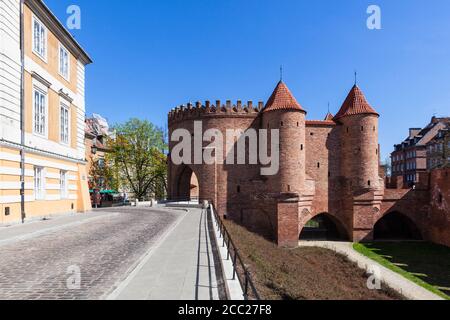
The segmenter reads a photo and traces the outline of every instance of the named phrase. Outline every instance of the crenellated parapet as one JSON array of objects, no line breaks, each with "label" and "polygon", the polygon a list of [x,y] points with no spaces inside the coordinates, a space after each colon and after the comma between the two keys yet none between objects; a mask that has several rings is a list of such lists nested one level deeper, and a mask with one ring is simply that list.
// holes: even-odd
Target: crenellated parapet
[{"label": "crenellated parapet", "polygon": [[194,120],[209,117],[257,117],[264,107],[264,102],[261,101],[255,104],[251,101],[249,101],[244,105],[240,99],[234,104],[228,99],[225,104],[222,104],[220,100],[216,100],[215,104],[211,104],[210,100],[205,102],[206,103],[196,102],[195,104],[189,103],[180,106],[171,110],[168,114],[169,124],[187,120]]}]

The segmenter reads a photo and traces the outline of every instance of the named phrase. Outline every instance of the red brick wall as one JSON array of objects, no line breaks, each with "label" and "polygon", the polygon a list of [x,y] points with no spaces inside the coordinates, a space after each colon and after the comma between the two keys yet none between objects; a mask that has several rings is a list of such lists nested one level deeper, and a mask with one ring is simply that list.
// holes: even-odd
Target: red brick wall
[{"label": "red brick wall", "polygon": [[450,247],[450,170],[448,167],[447,169],[435,170],[431,173],[431,211],[429,237],[434,242],[439,243]]},{"label": "red brick wall", "polygon": [[301,193],[304,187],[305,175],[305,113],[297,111],[273,111],[262,114],[263,121],[262,128],[270,130],[279,129],[279,160],[280,166],[278,174],[273,176],[268,176],[269,188],[270,192],[294,192]]},{"label": "red brick wall", "polygon": [[352,187],[355,190],[380,187],[379,167],[378,142],[378,117],[373,115],[356,115],[347,117],[341,119],[342,127],[341,151],[342,157],[342,172],[344,176],[351,179]]},{"label": "red brick wall", "polygon": [[306,129],[306,174],[315,181],[315,195],[312,208],[312,213],[326,213],[338,214],[336,208],[339,208],[340,190],[338,179],[340,175],[339,129],[335,126],[308,125]]},{"label": "red brick wall", "polygon": [[277,242],[279,246],[288,247],[297,247],[299,239],[298,216],[298,199],[292,198],[293,199],[279,200],[277,207]]},{"label": "red brick wall", "polygon": [[[224,151],[236,145],[226,145],[226,129],[240,129],[244,131],[249,128],[280,129],[280,170],[277,176],[260,176],[260,165],[205,165],[175,166],[169,160],[169,195],[174,196],[188,193],[190,176],[181,174],[192,171],[198,176],[200,198],[214,201],[218,212],[256,232],[275,240],[281,245],[294,245],[305,223],[318,214],[328,213],[339,222],[351,240],[371,240],[373,227],[384,215],[395,211],[405,214],[417,225],[425,239],[450,246],[450,203],[448,170],[434,171],[430,180],[424,175],[417,189],[384,189],[379,173],[378,118],[374,116],[352,116],[341,119],[341,123],[336,125],[315,122],[305,123],[305,115],[300,112],[270,112],[263,115],[249,109],[224,107],[220,112],[207,112],[194,109],[171,113],[169,120],[170,135],[176,128],[184,128],[193,133],[194,120],[202,120],[204,131],[213,128],[221,131],[224,137]],[[284,201],[283,194],[292,198],[299,197],[297,201]],[[398,185],[398,181],[392,181],[392,186]],[[171,151],[175,143],[170,143]]]}]

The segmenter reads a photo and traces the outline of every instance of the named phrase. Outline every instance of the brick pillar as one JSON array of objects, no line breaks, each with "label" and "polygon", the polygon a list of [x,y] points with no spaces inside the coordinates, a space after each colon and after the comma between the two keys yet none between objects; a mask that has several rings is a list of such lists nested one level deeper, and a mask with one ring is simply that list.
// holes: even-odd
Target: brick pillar
[{"label": "brick pillar", "polygon": [[277,244],[282,247],[297,247],[299,240],[299,200],[298,195],[292,195],[288,196],[285,196],[278,200],[277,207]]}]

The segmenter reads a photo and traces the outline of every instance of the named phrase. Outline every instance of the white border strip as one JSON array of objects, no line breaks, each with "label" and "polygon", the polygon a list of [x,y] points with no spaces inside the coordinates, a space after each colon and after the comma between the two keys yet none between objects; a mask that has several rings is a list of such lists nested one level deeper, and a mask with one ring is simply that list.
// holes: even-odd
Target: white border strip
[{"label": "white border strip", "polygon": [[228,249],[227,244],[223,245],[223,237],[221,237],[219,232],[217,228],[217,221],[214,214],[214,208],[210,203],[211,217],[213,224],[214,233],[215,239],[218,249],[221,261],[223,274],[228,296],[229,299],[237,301],[244,300],[244,294],[241,286],[239,281],[237,277],[233,281],[233,273],[234,267],[231,259],[227,259],[228,253]]}]

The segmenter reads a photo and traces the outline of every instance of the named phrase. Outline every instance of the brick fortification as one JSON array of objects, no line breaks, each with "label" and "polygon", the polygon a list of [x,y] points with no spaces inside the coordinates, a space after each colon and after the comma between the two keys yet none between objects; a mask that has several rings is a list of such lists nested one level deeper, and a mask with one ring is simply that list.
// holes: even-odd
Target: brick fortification
[{"label": "brick fortification", "polygon": [[[414,189],[386,189],[380,170],[378,136],[379,115],[369,104],[358,86],[352,88],[337,115],[328,114],[323,121],[306,121],[307,113],[294,97],[284,83],[280,81],[266,104],[249,102],[245,105],[239,100],[235,105],[228,101],[223,105],[221,101],[191,104],[174,109],[169,114],[169,136],[177,129],[185,129],[194,134],[194,121],[201,121],[203,132],[212,129],[220,130],[225,138],[228,129],[245,131],[250,128],[257,129],[279,129],[280,149],[280,167],[278,173],[272,176],[261,175],[261,165],[222,164],[176,165],[169,159],[169,176],[168,181],[169,197],[173,199],[185,199],[191,196],[191,178],[194,172],[198,179],[200,199],[213,201],[220,214],[276,241],[281,246],[296,246],[306,224],[316,217],[325,215],[332,222],[341,238],[354,241],[366,241],[374,239],[374,230],[378,223],[383,230],[393,218],[386,222],[381,220],[390,214],[401,214],[410,223],[419,229],[421,237],[450,245],[448,229],[428,227],[430,223],[442,223],[442,219],[448,219],[448,207],[443,209],[443,204],[434,207],[429,204],[434,196],[447,203],[449,198],[431,194],[429,185]],[[435,177],[440,182],[442,190],[449,187],[441,178]],[[228,151],[237,145],[228,145],[224,138],[224,149]],[[439,209],[442,217],[430,219]],[[170,152],[174,147],[177,142],[170,142]],[[204,142],[203,148],[210,143]]]}]

